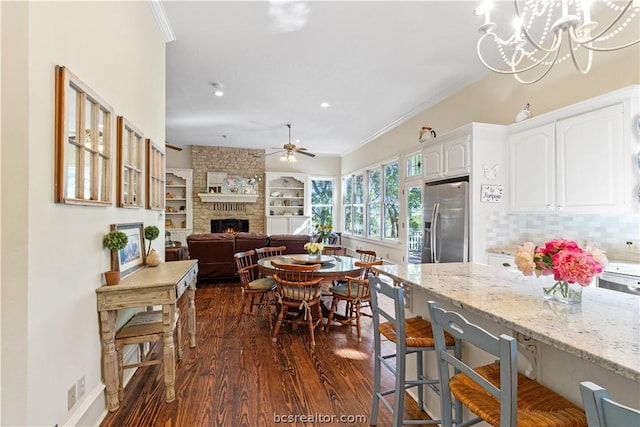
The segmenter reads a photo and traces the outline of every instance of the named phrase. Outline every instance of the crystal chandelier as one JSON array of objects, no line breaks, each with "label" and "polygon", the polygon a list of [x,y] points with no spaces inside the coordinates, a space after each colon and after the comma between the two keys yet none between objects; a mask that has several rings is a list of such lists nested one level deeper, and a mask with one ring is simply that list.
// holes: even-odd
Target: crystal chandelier
[{"label": "crystal chandelier", "polygon": [[[579,72],[585,74],[591,70],[593,51],[612,51],[622,49],[638,43],[640,0],[628,0],[620,1],[610,0],[598,1],[584,0],[514,0],[515,15],[513,31],[506,40],[497,34],[498,25],[492,21],[490,16],[492,4],[488,1],[475,10],[474,14],[480,16],[484,15],[484,23],[479,28],[481,36],[477,44],[477,53],[482,63],[492,71],[503,74],[512,74],[519,82],[528,84],[537,82],[549,73],[554,64],[562,62],[570,58]],[[496,66],[490,65],[488,58],[497,53],[504,63]],[[592,19],[592,13],[597,17],[598,21]]]}]

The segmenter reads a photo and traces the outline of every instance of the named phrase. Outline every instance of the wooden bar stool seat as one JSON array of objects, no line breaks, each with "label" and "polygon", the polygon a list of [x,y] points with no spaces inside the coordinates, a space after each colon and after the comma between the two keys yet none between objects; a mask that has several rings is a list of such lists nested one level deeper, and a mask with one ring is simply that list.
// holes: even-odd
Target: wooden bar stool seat
[{"label": "wooden bar stool seat", "polygon": [[[124,369],[156,365],[162,363],[162,355],[157,359],[151,359],[153,352],[153,348],[157,342],[162,341],[163,337],[162,310],[156,310],[154,311],[142,311],[137,313],[116,333],[115,340],[115,348],[117,355],[119,382],[119,386],[118,393],[119,401],[123,401],[124,395],[123,375]],[[123,358],[123,353],[124,345],[138,344],[139,348],[140,362],[124,365]],[[182,357],[181,334],[180,310],[176,307],[173,325],[173,330],[176,336],[177,357],[179,361]],[[144,343],[150,343],[149,349],[145,354],[144,349]]]}]

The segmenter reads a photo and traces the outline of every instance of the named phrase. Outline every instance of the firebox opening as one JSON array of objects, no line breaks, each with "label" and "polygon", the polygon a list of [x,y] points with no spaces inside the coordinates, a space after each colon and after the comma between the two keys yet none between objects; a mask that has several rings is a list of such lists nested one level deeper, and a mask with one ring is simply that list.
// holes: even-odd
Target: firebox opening
[{"label": "firebox opening", "polygon": [[211,233],[226,233],[249,232],[249,220],[245,219],[239,219],[230,218],[226,219],[211,219]]}]

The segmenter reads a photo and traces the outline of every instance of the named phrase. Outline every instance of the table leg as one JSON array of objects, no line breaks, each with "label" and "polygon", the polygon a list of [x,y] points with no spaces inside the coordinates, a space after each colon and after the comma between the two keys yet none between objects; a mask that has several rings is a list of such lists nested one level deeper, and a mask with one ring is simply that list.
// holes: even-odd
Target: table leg
[{"label": "table leg", "polygon": [[195,279],[194,281],[187,290],[188,302],[188,321],[189,343],[190,348],[196,347],[196,331],[195,308]]},{"label": "table leg", "polygon": [[164,371],[165,393],[165,399],[167,403],[173,402],[175,399],[175,348],[173,336],[173,331],[175,311],[175,306],[172,304],[163,304],[162,309],[163,335],[163,359]]},{"label": "table leg", "polygon": [[103,373],[106,390],[107,404],[108,411],[113,412],[119,408],[118,387],[119,386],[117,360],[114,341],[115,341],[115,328],[117,311],[103,311],[99,312],[102,346]]}]

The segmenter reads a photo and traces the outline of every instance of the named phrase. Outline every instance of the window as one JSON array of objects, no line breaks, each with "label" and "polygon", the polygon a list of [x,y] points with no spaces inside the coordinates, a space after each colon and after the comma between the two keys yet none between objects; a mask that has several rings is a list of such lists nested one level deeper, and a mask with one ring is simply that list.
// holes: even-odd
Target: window
[{"label": "window", "polygon": [[381,175],[382,177],[381,169],[370,170],[368,175],[369,177],[368,185],[369,189],[368,194],[367,212],[368,216],[368,237],[380,238],[381,234],[381,200],[382,202],[381,194],[382,190],[381,185]]},{"label": "window", "polygon": [[363,235],[364,227],[364,210],[363,187],[363,174],[348,176],[343,179],[343,207],[344,211],[343,222],[343,228],[344,232],[356,235]]},{"label": "window", "polygon": [[118,168],[118,206],[123,207],[143,207],[143,188],[145,152],[144,135],[123,117],[119,115],[118,120],[118,129],[117,134],[119,167]]},{"label": "window", "polygon": [[343,179],[343,210],[344,208],[343,217],[343,228],[344,232],[349,233],[353,233],[353,208],[352,204],[353,192],[353,176],[348,176]]},{"label": "window", "polygon": [[368,237],[397,240],[399,236],[399,185],[398,181],[399,169],[398,162],[373,169],[368,172],[368,192],[367,211]]},{"label": "window", "polygon": [[112,125],[113,109],[66,68],[58,66],[56,71],[55,156],[55,174],[54,191],[56,203],[95,205],[107,205],[112,203],[111,188],[111,171]]},{"label": "window", "polygon": [[406,163],[406,178],[416,177],[417,176],[421,176],[422,172],[422,156],[421,152],[416,154],[408,157]]},{"label": "window", "polygon": [[320,225],[328,225],[333,226],[333,212],[334,202],[333,193],[334,183],[333,179],[311,179],[311,192],[312,228],[315,229]]},{"label": "window", "polygon": [[165,196],[164,192],[165,186],[165,154],[161,148],[149,139],[147,139],[147,186],[146,190],[147,200],[147,209],[163,210],[164,206]]}]

